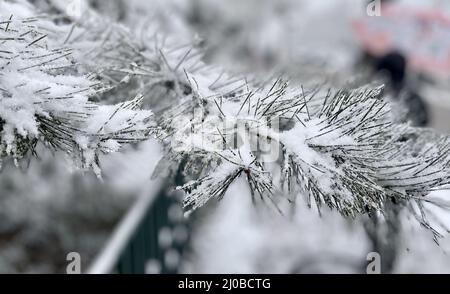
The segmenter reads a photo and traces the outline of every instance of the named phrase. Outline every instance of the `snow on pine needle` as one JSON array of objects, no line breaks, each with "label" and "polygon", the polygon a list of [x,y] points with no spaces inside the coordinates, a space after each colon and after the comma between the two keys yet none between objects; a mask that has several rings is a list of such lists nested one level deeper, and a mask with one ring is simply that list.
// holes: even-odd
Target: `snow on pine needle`
[{"label": "snow on pine needle", "polygon": [[[359,214],[383,211],[385,201],[416,201],[420,204],[432,190],[445,188],[449,183],[448,167],[450,160],[448,155],[450,141],[444,136],[436,143],[418,143],[417,136],[418,131],[406,125],[397,125],[392,122],[389,105],[382,97],[383,87],[367,87],[356,89],[335,91],[318,88],[308,91],[300,87],[291,86],[282,79],[260,85],[251,85],[243,79],[232,84],[232,90],[210,87],[215,79],[203,76],[188,75],[193,92],[170,111],[171,115],[163,126],[170,125],[172,158],[176,160],[181,155],[194,155],[185,161],[185,165],[200,171],[194,180],[179,188],[187,193],[184,205],[189,213],[200,207],[212,198],[221,199],[229,187],[238,177],[243,176],[247,179],[254,201],[259,200],[278,206],[279,196],[284,194],[290,202],[295,202],[297,197],[303,198],[311,207],[314,203],[320,211],[323,205],[337,210],[346,217],[354,217]],[[426,219],[421,216],[421,221],[426,227]],[[214,162],[207,166],[205,162]],[[278,169],[271,167],[275,163]]]},{"label": "snow on pine needle", "polygon": [[61,150],[72,156],[80,167],[85,168],[93,167],[97,174],[99,173],[98,156],[100,152],[108,153],[117,151],[123,143],[137,142],[148,138],[156,129],[151,121],[152,115],[150,111],[139,110],[143,97],[138,95],[135,99],[112,106],[94,104],[89,101],[91,97],[105,90],[105,86],[92,75],[78,75],[75,66],[76,62],[72,57],[73,49],[65,47],[51,48],[46,41],[47,35],[38,30],[39,19],[15,19],[13,15],[4,18],[3,11],[0,23],[0,121],[1,136],[0,152],[2,157],[11,156],[17,160],[29,153],[34,153],[36,145],[40,140],[53,149]]}]

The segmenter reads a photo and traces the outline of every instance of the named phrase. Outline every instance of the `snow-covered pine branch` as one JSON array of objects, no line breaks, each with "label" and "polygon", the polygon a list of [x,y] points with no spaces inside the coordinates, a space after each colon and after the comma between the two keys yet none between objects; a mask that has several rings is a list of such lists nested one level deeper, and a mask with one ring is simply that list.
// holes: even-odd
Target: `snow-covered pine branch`
[{"label": "snow-covered pine branch", "polygon": [[98,156],[100,152],[116,152],[123,143],[137,142],[146,139],[157,130],[151,121],[153,113],[139,109],[143,97],[138,95],[135,99],[112,106],[100,105],[90,102],[92,96],[102,92],[105,86],[92,75],[78,75],[75,66],[77,61],[72,58],[73,49],[64,46],[52,48],[47,42],[47,34],[39,32],[40,18],[15,19],[13,12],[2,11],[0,26],[0,115],[1,139],[0,152],[2,157],[11,156],[17,160],[34,151],[37,143],[41,140],[47,146],[57,150],[61,150],[72,156],[80,167],[85,168],[93,167],[97,174],[99,173]]},{"label": "snow-covered pine branch", "polygon": [[[431,191],[444,188],[450,183],[448,173],[450,142],[446,136],[437,136],[428,143],[422,130],[395,123],[388,103],[383,100],[381,87],[340,90],[327,90],[322,87],[311,89],[293,86],[281,79],[260,83],[232,75],[204,63],[199,45],[184,41],[184,36],[167,37],[149,21],[143,30],[136,33],[110,19],[101,17],[89,9],[70,26],[49,28],[53,23],[46,23],[47,33],[39,33],[33,29],[33,39],[28,33],[23,41],[17,29],[11,30],[7,15],[2,25],[4,35],[13,35],[1,44],[13,43],[21,46],[17,60],[27,60],[29,52],[23,47],[42,51],[37,59],[42,64],[19,73],[29,78],[42,77],[40,80],[53,85],[48,91],[36,86],[31,96],[42,104],[44,92],[60,91],[56,97],[75,96],[70,99],[59,99],[53,107],[70,104],[71,113],[60,109],[44,109],[39,112],[30,111],[29,117],[41,118],[50,116],[55,125],[65,126],[57,141],[65,151],[82,150],[83,165],[95,165],[97,152],[117,150],[118,144],[143,139],[154,129],[147,124],[150,113],[142,112],[132,118],[137,121],[125,120],[142,99],[113,106],[99,106],[87,101],[93,95],[111,101],[143,93],[155,112],[155,120],[168,136],[165,140],[167,153],[154,173],[181,168],[191,181],[181,188],[188,193],[183,204],[189,213],[202,206],[212,198],[222,199],[232,183],[240,177],[246,177],[254,202],[262,201],[277,208],[281,198],[294,202],[301,197],[310,205],[320,209],[325,206],[335,209],[348,218],[360,214],[385,213],[386,201],[394,201],[400,205],[409,206],[424,226],[430,228],[422,203],[431,201],[425,196]],[[4,144],[5,151],[21,144],[27,152],[30,140],[35,143],[43,125],[37,122],[33,128],[25,128],[21,135],[13,128],[13,144]],[[122,117],[125,125],[108,122]],[[93,72],[98,80],[89,79],[85,75]],[[28,18],[22,25],[22,30],[30,25]],[[68,63],[73,55],[77,66]],[[52,4],[62,12],[64,5]],[[48,39],[52,49],[42,45]],[[56,119],[70,122],[67,127]],[[64,84],[60,79],[59,72],[64,73]],[[11,70],[18,73],[20,66]]]},{"label": "snow-covered pine branch", "polygon": [[[259,86],[253,86],[242,79],[232,91],[214,88],[214,77],[189,75],[194,94],[184,100],[170,112],[174,117],[170,120],[172,132],[171,144],[175,159],[180,154],[193,154],[192,161],[188,166],[203,165],[205,161],[214,161],[213,165],[202,172],[200,177],[180,188],[188,192],[184,204],[189,212],[200,207],[213,197],[222,198],[231,183],[241,176],[245,176],[251,189],[254,200],[259,199],[277,206],[278,195],[285,194],[293,203],[297,197],[303,198],[311,207],[313,202],[319,210],[324,205],[337,210],[346,217],[354,217],[359,214],[382,212],[386,201],[406,202],[411,201],[420,206],[430,191],[443,188],[450,183],[450,176],[448,172],[450,140],[443,136],[431,143],[418,143],[420,131],[407,125],[393,124],[389,105],[382,97],[383,87],[367,87],[351,90],[325,91],[320,88],[308,92],[301,87],[293,87],[281,79]],[[421,216],[420,221],[427,227],[426,216]],[[277,168],[273,168],[272,163],[276,163]],[[205,160],[197,160],[203,156]]]}]

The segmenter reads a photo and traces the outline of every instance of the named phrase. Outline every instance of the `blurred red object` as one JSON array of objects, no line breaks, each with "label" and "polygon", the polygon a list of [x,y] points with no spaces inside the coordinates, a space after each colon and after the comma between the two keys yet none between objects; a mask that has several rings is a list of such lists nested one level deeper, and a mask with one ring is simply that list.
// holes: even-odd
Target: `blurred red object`
[{"label": "blurred red object", "polygon": [[450,16],[446,15],[438,10],[430,10],[416,9],[412,7],[389,4],[383,4],[380,16],[368,16],[354,21],[353,26],[357,39],[368,53],[374,56],[381,56],[393,51],[399,51],[407,57],[412,70],[419,71],[441,76],[450,77]]}]

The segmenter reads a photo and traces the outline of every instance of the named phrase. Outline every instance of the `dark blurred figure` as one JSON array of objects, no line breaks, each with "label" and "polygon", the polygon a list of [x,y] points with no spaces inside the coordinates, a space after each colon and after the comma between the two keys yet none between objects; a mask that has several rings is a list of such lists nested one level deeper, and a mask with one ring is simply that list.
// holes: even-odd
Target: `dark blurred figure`
[{"label": "dark blurred figure", "polygon": [[414,126],[426,126],[428,123],[428,111],[423,99],[415,90],[412,86],[408,84],[406,80],[407,60],[400,52],[391,52],[384,56],[375,59],[374,64],[377,74],[380,74],[387,78],[387,89],[392,95],[393,99],[401,99],[401,102],[408,108],[407,113],[407,117]]},{"label": "dark blurred figure", "polygon": [[[427,107],[422,97],[417,92],[412,85],[407,82],[407,60],[403,54],[393,51],[381,57],[376,57],[367,52],[364,52],[362,60],[363,64],[368,64],[375,69],[377,75],[380,75],[387,80],[386,89],[392,97],[392,99],[397,100],[407,107],[407,119],[415,126],[426,126],[429,121],[429,117]],[[381,0],[380,5],[395,3],[395,0]],[[372,3],[374,0],[367,0],[367,4]]]},{"label": "dark blurred figure", "polygon": [[375,68],[377,72],[382,74],[387,77],[390,83],[390,87],[392,91],[396,92],[397,95],[401,91],[404,86],[404,84],[406,73],[406,61],[405,57],[401,54],[397,52],[392,52],[380,58],[375,60]]}]

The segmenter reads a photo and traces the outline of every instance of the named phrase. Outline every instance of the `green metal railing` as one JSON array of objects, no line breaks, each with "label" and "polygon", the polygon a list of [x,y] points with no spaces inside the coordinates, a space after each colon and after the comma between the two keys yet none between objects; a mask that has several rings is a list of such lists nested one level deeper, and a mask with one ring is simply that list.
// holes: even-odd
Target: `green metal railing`
[{"label": "green metal railing", "polygon": [[168,191],[170,185],[160,185],[164,187],[153,195],[143,195],[134,205],[119,225],[105,248],[88,271],[88,273],[97,274],[115,273],[126,274],[136,274],[177,273],[183,252],[189,240],[189,226],[183,215],[180,202],[180,195],[176,192]]},{"label": "green metal railing", "polygon": [[178,265],[182,255],[183,248],[187,240],[187,225],[176,218],[177,212],[171,217],[171,211],[175,211],[175,207],[180,208],[180,203],[174,199],[173,195],[169,195],[161,193],[148,211],[130,242],[123,252],[117,265],[117,271],[120,273],[131,273],[136,274],[151,273],[177,273]]}]

